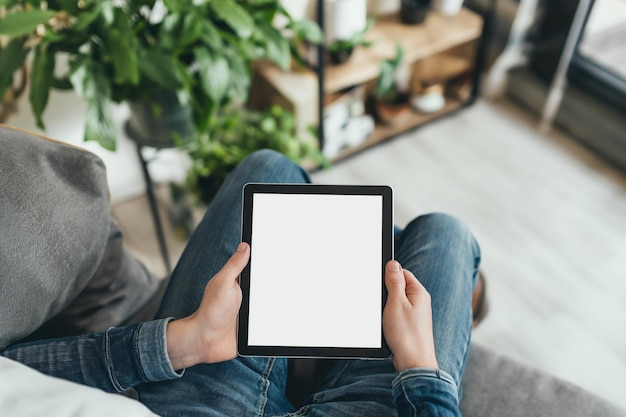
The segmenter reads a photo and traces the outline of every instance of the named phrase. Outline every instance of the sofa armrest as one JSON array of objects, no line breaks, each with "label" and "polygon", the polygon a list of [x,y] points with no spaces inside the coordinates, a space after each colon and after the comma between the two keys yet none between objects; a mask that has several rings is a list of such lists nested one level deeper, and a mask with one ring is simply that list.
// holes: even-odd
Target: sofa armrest
[{"label": "sofa armrest", "polygon": [[465,417],[534,417],[562,416],[575,417],[584,416],[625,417],[626,413],[607,401],[575,385],[540,371],[521,364],[473,343],[470,348],[470,352],[462,384],[463,392],[461,403],[461,411]]}]

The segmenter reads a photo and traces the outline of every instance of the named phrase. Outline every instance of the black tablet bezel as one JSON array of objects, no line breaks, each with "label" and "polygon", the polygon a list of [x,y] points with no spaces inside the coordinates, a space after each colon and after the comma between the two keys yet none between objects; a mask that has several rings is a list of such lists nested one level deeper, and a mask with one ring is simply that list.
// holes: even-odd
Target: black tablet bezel
[{"label": "black tablet bezel", "polygon": [[[243,189],[242,214],[242,241],[249,243],[253,252],[252,235],[253,194],[258,193],[296,194],[349,195],[374,195],[382,197],[382,210],[383,214],[381,236],[382,241],[381,266],[381,286],[382,290],[381,315],[387,299],[387,292],[384,283],[384,269],[387,262],[393,258],[393,194],[390,186],[295,184],[275,184],[247,183]],[[248,346],[248,332],[250,277],[250,261],[240,276],[240,282],[243,298],[238,320],[237,338],[238,352],[240,356],[300,357],[337,358],[358,358],[379,359],[388,358],[391,353],[383,335],[382,326],[380,330],[381,347],[377,348],[314,347],[288,346]]]}]

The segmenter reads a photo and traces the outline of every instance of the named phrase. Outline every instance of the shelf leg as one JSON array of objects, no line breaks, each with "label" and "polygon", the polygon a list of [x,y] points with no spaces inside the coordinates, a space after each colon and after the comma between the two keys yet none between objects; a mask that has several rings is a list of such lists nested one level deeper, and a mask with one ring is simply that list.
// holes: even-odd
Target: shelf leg
[{"label": "shelf leg", "polygon": [[142,153],[142,146],[137,144],[137,151],[144,178],[146,187],[146,191],[154,224],[160,251],[164,264],[167,275],[169,276],[172,271],[167,246],[157,205],[154,193],[153,184],[147,165],[147,163]]}]

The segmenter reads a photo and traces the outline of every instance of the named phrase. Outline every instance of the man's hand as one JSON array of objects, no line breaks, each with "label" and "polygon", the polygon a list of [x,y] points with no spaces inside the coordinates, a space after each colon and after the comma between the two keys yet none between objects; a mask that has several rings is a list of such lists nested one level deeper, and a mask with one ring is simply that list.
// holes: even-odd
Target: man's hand
[{"label": "man's hand", "polygon": [[236,347],[236,339],[237,317],[243,296],[237,279],[247,263],[250,255],[250,246],[246,243],[241,243],[237,250],[219,272],[206,285],[202,301],[198,309],[191,316],[170,322],[167,329],[167,349],[173,368],[177,370],[192,366],[201,363],[214,363],[232,359],[237,356]]},{"label": "man's hand", "polygon": [[385,281],[388,292],[388,297],[383,314],[383,328],[386,340],[392,352],[392,359],[395,369],[399,372],[409,368],[420,367],[437,369],[438,365],[435,352],[432,323],[432,315],[430,295],[422,285],[410,271],[402,269],[398,261],[389,261],[386,266]]}]

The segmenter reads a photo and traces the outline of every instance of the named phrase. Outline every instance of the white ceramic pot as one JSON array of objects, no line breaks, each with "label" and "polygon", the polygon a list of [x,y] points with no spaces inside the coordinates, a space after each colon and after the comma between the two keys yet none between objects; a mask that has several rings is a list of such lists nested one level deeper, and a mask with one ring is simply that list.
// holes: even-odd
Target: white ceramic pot
[{"label": "white ceramic pot", "polygon": [[463,0],[434,0],[434,9],[445,15],[451,16],[459,13],[462,8],[463,4]]},{"label": "white ceramic pot", "polygon": [[343,40],[351,38],[354,33],[362,30],[366,27],[367,21],[367,4],[366,0],[324,0],[325,30],[324,29],[327,45],[336,40]]}]

